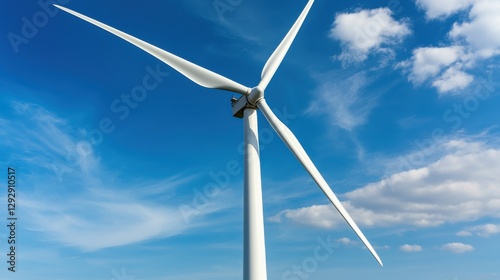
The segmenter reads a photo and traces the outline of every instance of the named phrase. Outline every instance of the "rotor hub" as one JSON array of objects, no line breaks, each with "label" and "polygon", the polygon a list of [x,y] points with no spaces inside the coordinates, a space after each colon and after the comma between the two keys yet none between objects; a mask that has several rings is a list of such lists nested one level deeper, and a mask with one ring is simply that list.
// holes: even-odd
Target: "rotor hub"
[{"label": "rotor hub", "polygon": [[264,90],[257,86],[251,89],[249,89],[249,93],[248,95],[244,95],[242,96],[238,99],[234,97],[231,101],[233,116],[239,118],[243,118],[243,113],[246,108],[258,109],[257,108],[257,103],[264,98]]},{"label": "rotor hub", "polygon": [[252,88],[250,93],[247,97],[248,103],[252,105],[256,106],[257,102],[263,98],[264,96],[264,90],[262,89],[258,86],[257,86],[253,88]]}]

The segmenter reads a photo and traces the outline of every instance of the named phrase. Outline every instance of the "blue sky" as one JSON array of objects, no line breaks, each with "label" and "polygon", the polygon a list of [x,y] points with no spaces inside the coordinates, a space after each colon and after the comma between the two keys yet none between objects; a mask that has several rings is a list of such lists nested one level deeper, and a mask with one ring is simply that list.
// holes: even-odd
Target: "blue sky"
[{"label": "blue sky", "polygon": [[[500,279],[497,248],[500,243],[500,175],[499,107],[500,3],[494,0],[334,1],[317,0],[290,50],[266,91],[266,99],[275,112],[295,133],[328,182],[381,256],[385,266],[381,269],[260,114],[261,155],[268,270],[268,279],[461,279]],[[230,93],[202,88],[139,49],[86,22],[48,6],[50,1],[2,1],[0,84],[0,161],[3,171],[12,166],[18,173],[17,273],[6,271],[7,229],[0,230],[0,279],[237,279],[242,277],[242,121],[231,116]],[[101,21],[250,87],[258,83],[263,65],[299,15],[307,1],[211,1],[107,1],[105,5],[98,1],[58,0],[60,4]],[[0,205],[6,205],[6,192],[2,192]],[[6,206],[0,215],[6,223]]]}]

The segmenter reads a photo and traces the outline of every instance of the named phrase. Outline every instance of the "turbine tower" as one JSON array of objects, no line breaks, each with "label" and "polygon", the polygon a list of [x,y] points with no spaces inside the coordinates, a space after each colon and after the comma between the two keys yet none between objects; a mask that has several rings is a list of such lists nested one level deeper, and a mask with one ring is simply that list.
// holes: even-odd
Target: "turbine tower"
[{"label": "turbine tower", "polygon": [[382,267],[381,260],[372,246],[328,185],[307,154],[298,140],[288,127],[277,118],[266,102],[264,92],[290,47],[310,10],[315,0],[309,0],[302,12],[288,33],[268,60],[263,69],[260,83],[252,88],[247,87],[177,56],[121,31],[74,11],[59,5],[53,5],[58,8],[99,27],[123,39],[149,53],[173,68],[192,81],[204,87],[229,91],[240,94],[240,98],[232,102],[233,116],[243,118],[244,126],[244,264],[244,280],[266,280],[267,276],[261,179],[257,115],[257,110],[261,111],[267,120],[282,140],[303,166],[323,192]]}]

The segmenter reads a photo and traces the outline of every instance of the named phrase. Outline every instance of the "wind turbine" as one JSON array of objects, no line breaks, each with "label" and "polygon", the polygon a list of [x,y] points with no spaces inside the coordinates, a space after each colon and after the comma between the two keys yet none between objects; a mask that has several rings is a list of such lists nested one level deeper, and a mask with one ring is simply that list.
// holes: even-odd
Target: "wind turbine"
[{"label": "wind turbine", "polygon": [[258,108],[286,145],[304,167],[313,179],[382,267],[382,262],[377,253],[333,192],[313,163],[298,140],[288,127],[279,120],[267,104],[263,94],[265,90],[282,61],[303,23],[315,0],[309,0],[306,6],[288,33],[268,60],[263,69],[260,83],[252,88],[247,87],[168,52],[98,21],[59,5],[54,6],[101,28],[123,39],[149,53],[173,68],[194,82],[204,87],[229,91],[241,94],[240,98],[232,101],[233,115],[239,118],[243,118],[244,124],[244,260],[244,280],[267,280],[264,227],[259,149],[257,114]]}]

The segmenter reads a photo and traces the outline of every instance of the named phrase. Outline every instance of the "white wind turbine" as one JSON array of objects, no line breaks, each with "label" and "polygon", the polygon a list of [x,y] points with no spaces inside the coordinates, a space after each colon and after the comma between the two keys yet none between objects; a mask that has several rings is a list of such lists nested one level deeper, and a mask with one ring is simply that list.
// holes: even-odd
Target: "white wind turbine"
[{"label": "white wind turbine", "polygon": [[255,87],[249,88],[150,44],[107,25],[69,9],[58,5],[54,6],[101,28],[123,39],[149,53],[173,68],[194,82],[204,87],[230,91],[241,94],[240,98],[232,103],[233,115],[244,120],[244,259],[244,280],[267,280],[262,196],[257,117],[256,109],[260,109],[268,121],[283,141],[304,167],[331,202],[382,267],[381,260],[374,249],[333,192],[315,166],[293,133],[277,118],[264,99],[264,91],[277,70],[303,23],[315,0],[309,0],[306,6],[290,30],[264,66],[261,76],[261,82]]}]

